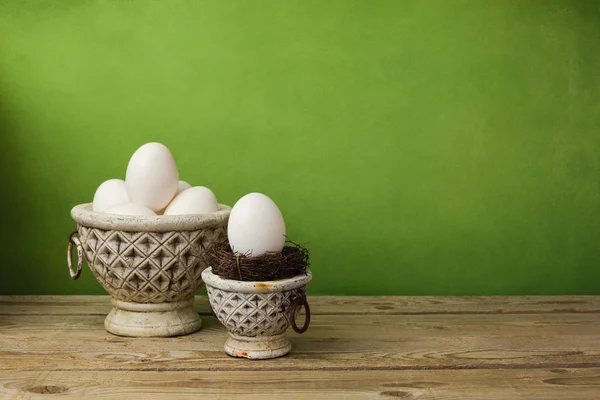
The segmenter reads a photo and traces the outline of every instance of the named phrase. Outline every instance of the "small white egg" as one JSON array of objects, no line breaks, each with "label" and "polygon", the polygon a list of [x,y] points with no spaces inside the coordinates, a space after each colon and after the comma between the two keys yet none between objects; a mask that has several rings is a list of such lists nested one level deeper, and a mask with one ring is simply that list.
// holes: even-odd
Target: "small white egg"
[{"label": "small white egg", "polygon": [[114,205],[108,208],[105,212],[111,214],[125,215],[132,216],[155,216],[156,214],[150,209],[146,207],[136,203],[126,202],[128,203],[123,203]]},{"label": "small white egg", "polygon": [[128,202],[129,200],[124,180],[118,179],[111,179],[102,183],[96,190],[93,201],[93,211],[99,212],[103,212],[112,205]]},{"label": "small white egg", "polygon": [[179,180],[178,189],[176,194],[178,194],[192,187],[193,186],[185,181]]},{"label": "small white egg", "polygon": [[249,256],[260,256],[267,252],[279,252],[283,249],[285,242],[285,223],[282,215],[278,207],[270,198],[263,194],[257,193],[250,193],[241,198],[233,207],[230,214],[228,225],[228,237],[231,249],[236,254],[241,254]]},{"label": "small white egg", "polygon": [[218,205],[216,197],[212,191],[205,187],[200,186],[198,187],[192,187],[183,191],[174,198],[164,212],[164,215],[199,214],[216,212],[218,209]]},{"label": "small white egg", "polygon": [[131,201],[145,206],[154,211],[158,211],[166,207],[176,194],[179,186],[179,180],[178,171],[175,162],[171,153],[167,147],[159,143],[147,143],[139,148],[133,155],[130,160],[127,169],[125,182],[128,194]]}]

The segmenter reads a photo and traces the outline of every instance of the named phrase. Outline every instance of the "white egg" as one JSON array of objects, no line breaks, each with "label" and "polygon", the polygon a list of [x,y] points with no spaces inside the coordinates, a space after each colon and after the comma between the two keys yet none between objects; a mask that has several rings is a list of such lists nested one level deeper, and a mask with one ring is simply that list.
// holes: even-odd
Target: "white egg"
[{"label": "white egg", "polygon": [[130,160],[127,169],[125,182],[128,194],[131,201],[145,206],[154,211],[158,211],[166,207],[176,194],[179,186],[179,182],[178,171],[175,162],[171,153],[167,147],[159,143],[147,143],[139,148],[133,155]]},{"label": "white egg", "polygon": [[125,181],[118,179],[111,179],[102,183],[96,190],[93,201],[93,211],[100,212],[104,212],[109,207],[115,204],[123,203],[129,201],[129,197],[126,188]]},{"label": "white egg", "polygon": [[217,212],[218,208],[217,200],[213,192],[209,189],[205,187],[200,186],[198,187],[192,187],[183,191],[174,198],[164,212],[164,215],[197,214]]},{"label": "white egg", "polygon": [[146,207],[136,203],[126,202],[128,203],[123,203],[114,205],[108,208],[105,212],[111,214],[125,215],[132,216],[152,216],[156,215],[152,210]]},{"label": "white egg", "polygon": [[178,194],[192,187],[190,184],[184,181],[180,180],[178,184],[178,188],[177,193]]},{"label": "white egg", "polygon": [[282,215],[278,207],[270,198],[263,194],[257,193],[250,193],[241,198],[233,207],[230,214],[228,225],[228,237],[231,249],[234,253],[252,256],[259,256],[267,252],[279,252],[283,249],[285,242],[285,223]]}]

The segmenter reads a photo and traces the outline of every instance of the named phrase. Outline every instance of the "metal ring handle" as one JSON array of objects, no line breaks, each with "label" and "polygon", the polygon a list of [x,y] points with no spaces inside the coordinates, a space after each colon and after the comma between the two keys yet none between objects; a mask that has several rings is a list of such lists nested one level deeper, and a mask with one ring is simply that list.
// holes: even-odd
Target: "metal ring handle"
[{"label": "metal ring handle", "polygon": [[[83,255],[81,241],[73,235],[78,234],[78,230],[73,230],[69,235],[68,241],[67,258],[67,262],[71,278],[75,280],[79,278],[82,269]],[[72,252],[73,245],[75,245],[77,250],[77,271],[73,271]]]},{"label": "metal ring handle", "polygon": [[[310,324],[310,317],[311,317],[309,304],[308,304],[305,293],[301,291],[294,301],[292,307],[292,316],[291,321],[292,327],[294,331],[300,334],[306,332]],[[295,321],[296,317],[296,313],[302,305],[304,308],[306,313],[304,325],[299,329]]]}]

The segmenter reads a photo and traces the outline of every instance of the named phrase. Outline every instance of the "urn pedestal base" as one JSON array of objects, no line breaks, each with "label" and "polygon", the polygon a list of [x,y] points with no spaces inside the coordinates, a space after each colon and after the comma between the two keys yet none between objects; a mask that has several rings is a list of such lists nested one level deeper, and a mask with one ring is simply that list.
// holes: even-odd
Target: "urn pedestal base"
[{"label": "urn pedestal base", "polygon": [[201,326],[201,320],[198,314],[193,309],[194,297],[179,302],[150,304],[152,303],[133,303],[112,299],[113,308],[106,318],[104,325],[107,331],[116,335],[134,337],[169,337],[189,334],[198,331]]},{"label": "urn pedestal base", "polygon": [[244,337],[230,333],[224,347],[226,353],[234,357],[253,359],[269,359],[283,356],[290,352],[291,345],[284,332],[280,335],[270,336]]}]

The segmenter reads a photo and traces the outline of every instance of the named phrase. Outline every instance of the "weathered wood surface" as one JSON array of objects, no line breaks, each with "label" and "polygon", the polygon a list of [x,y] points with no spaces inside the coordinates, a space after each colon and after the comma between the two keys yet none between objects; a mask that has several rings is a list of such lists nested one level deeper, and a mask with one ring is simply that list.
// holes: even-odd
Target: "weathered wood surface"
[{"label": "weathered wood surface", "polygon": [[[445,297],[423,296],[414,297],[400,296],[320,296],[309,299],[314,314],[394,314],[403,315],[420,314],[487,314],[574,313],[600,313],[600,296],[453,296]],[[0,296],[0,314],[25,315],[106,315],[111,309],[110,296]],[[200,314],[210,315],[207,296],[196,296],[195,308]]]},{"label": "weathered wood surface", "polygon": [[313,314],[311,328],[303,335],[288,332],[294,347],[290,355],[276,360],[253,361],[229,358],[222,350],[226,332],[209,311],[206,298],[198,297],[195,305],[203,320],[203,328],[199,333],[177,338],[129,338],[113,336],[103,329],[103,319],[111,306],[107,296],[0,297],[0,398],[44,398],[53,393],[81,398],[138,398],[143,399],[221,395],[225,398],[343,398],[528,399],[600,399],[600,296],[533,297],[310,297]]},{"label": "weathered wood surface", "polygon": [[444,399],[462,400],[466,399],[531,400],[584,400],[597,399],[600,392],[600,368],[584,369],[477,370],[405,371],[334,371],[326,373],[319,371],[299,371],[284,375],[271,372],[249,371],[202,372],[178,371],[159,372],[149,371],[130,371],[126,372],[100,371],[8,372],[3,374],[0,380],[0,395],[10,398],[55,398],[51,394],[78,399],[100,398],[105,399],[201,399],[209,397],[217,397],[225,399],[364,399]]},{"label": "weathered wood surface", "polygon": [[289,332],[293,347],[293,356],[258,362],[235,362],[221,350],[226,332],[214,317],[203,316],[203,331],[189,336],[170,339],[117,337],[105,332],[102,316],[0,316],[0,370],[52,370],[64,367],[65,363],[76,369],[136,369],[251,370],[256,368],[283,369],[343,369],[470,368],[590,366],[600,366],[600,317],[588,314],[541,314],[533,318],[529,315],[406,315],[314,315],[308,332],[302,335]]}]

